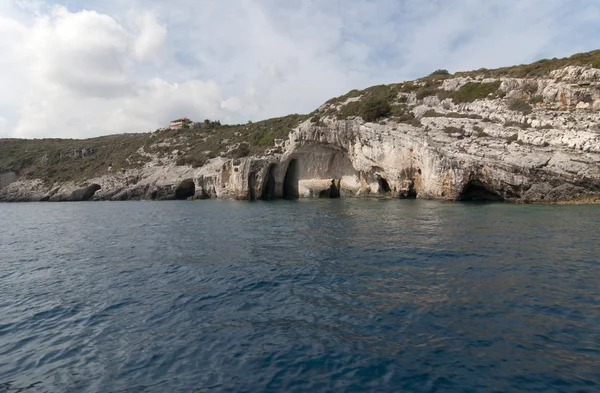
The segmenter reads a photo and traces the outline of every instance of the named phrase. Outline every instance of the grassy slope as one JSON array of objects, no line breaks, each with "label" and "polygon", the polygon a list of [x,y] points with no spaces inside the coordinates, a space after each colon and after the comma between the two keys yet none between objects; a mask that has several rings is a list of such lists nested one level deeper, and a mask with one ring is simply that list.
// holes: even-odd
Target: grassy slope
[{"label": "grassy slope", "polygon": [[[308,117],[300,115],[292,115],[244,125],[214,125],[197,129],[167,130],[148,133],[112,135],[82,140],[66,139],[42,139],[36,140],[14,139],[0,139],[0,172],[16,170],[26,178],[41,178],[49,183],[67,181],[83,182],[88,179],[113,171],[139,167],[150,160],[150,154],[162,158],[169,156],[181,164],[187,164],[197,167],[203,165],[206,160],[227,152],[230,146],[242,145],[228,154],[229,157],[244,156],[250,154],[260,154],[270,147],[274,146],[274,139],[286,137],[291,129]],[[81,154],[85,150],[86,155]]]},{"label": "grassy slope", "polygon": [[[179,164],[186,164],[198,167],[204,164],[208,159],[225,154],[229,157],[236,158],[251,154],[260,154],[273,145],[275,139],[288,137],[290,130],[308,118],[317,124],[325,115],[342,119],[351,116],[360,116],[372,122],[381,118],[390,118],[416,126],[421,124],[414,118],[398,93],[416,92],[418,99],[434,94],[442,98],[450,98],[458,102],[468,102],[497,93],[498,84],[469,83],[453,94],[439,89],[443,80],[453,75],[436,72],[428,77],[412,82],[375,86],[362,90],[353,90],[342,96],[330,99],[323,110],[314,112],[309,115],[291,115],[244,125],[213,125],[197,129],[185,130],[168,130],[149,133],[113,135],[83,140],[57,139],[26,140],[16,139],[0,139],[0,171],[17,170],[27,178],[42,178],[49,183],[71,180],[81,182],[110,171],[139,167],[149,160],[148,153],[160,158],[171,157]],[[541,60],[531,64],[500,68],[495,70],[480,69],[476,71],[457,73],[453,76],[515,77],[520,78],[543,76],[553,70],[570,65],[590,66],[600,69],[600,49],[562,59]],[[361,98],[342,106],[338,105],[356,96]],[[83,158],[81,153],[85,148],[89,154]],[[231,151],[231,146],[239,146]]]}]

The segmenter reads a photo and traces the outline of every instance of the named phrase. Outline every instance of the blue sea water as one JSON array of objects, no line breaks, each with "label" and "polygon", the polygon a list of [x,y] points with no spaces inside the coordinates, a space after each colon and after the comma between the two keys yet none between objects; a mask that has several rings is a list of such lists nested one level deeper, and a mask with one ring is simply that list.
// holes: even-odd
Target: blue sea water
[{"label": "blue sea water", "polygon": [[0,392],[325,392],[329,391],[420,392],[600,392],[600,206],[534,206],[499,204],[460,204],[429,201],[367,200],[313,200],[309,201],[243,202],[224,201],[31,204],[0,204]]}]

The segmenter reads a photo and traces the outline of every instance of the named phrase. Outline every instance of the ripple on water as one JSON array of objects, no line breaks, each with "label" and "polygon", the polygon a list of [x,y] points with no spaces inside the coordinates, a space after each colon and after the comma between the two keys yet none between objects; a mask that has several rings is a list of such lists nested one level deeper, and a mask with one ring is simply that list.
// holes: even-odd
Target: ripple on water
[{"label": "ripple on water", "polygon": [[204,201],[187,203],[31,204],[0,205],[0,215],[6,220],[0,251],[0,392],[327,391],[473,391],[600,391],[600,218],[595,207],[571,206],[460,205],[420,201],[339,201],[255,202]]}]

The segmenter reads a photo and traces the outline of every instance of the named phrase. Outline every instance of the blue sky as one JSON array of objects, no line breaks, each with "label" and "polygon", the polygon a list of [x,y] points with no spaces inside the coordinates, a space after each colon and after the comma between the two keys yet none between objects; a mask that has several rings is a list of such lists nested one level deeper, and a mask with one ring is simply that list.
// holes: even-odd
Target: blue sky
[{"label": "blue sky", "polygon": [[86,137],[113,133],[150,131],[168,123],[173,118],[187,116],[196,120],[215,119],[230,123],[312,111],[326,100],[355,88],[414,79],[439,68],[455,71],[526,63],[542,58],[562,57],[599,48],[600,26],[600,2],[577,0],[329,0],[170,0],[83,0],[63,1],[25,0],[0,0],[0,86],[4,94],[0,95],[0,137]]}]

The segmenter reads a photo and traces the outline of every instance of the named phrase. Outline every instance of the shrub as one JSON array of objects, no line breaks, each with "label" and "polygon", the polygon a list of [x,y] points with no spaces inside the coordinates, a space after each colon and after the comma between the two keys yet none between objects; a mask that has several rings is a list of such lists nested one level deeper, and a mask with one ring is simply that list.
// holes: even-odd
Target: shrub
[{"label": "shrub", "polygon": [[416,93],[416,98],[420,100],[430,96],[436,96],[439,90],[437,86],[429,85],[431,86],[425,86],[419,89]]},{"label": "shrub", "polygon": [[421,124],[420,120],[416,119],[413,113],[411,112],[405,112],[395,117],[396,120],[401,123],[408,124],[414,127],[422,127],[422,122]]},{"label": "shrub", "polygon": [[455,93],[453,98],[455,102],[460,103],[472,102],[478,99],[483,99],[487,98],[491,94],[493,94],[497,92],[500,86],[500,82],[498,80],[497,82],[487,83],[479,83],[469,82],[464,85]]},{"label": "shrub", "polygon": [[228,152],[227,157],[235,159],[245,157],[249,155],[250,154],[250,150],[248,144],[240,144],[239,146],[232,150]]},{"label": "shrub", "polygon": [[391,108],[391,115],[395,117],[400,117],[406,114],[407,110],[406,105],[402,104],[398,105],[392,105]]},{"label": "shrub", "polygon": [[460,128],[453,126],[447,126],[442,130],[447,134],[453,134],[458,133],[462,135],[464,132],[465,131],[461,128]]},{"label": "shrub", "polygon": [[408,124],[412,125],[411,126],[419,128],[423,126],[423,125],[419,119],[414,118],[407,123]]},{"label": "shrub", "polygon": [[437,112],[433,109],[429,109],[424,113],[422,117],[444,117],[444,114],[439,113]]},{"label": "shrub", "polygon": [[371,98],[364,102],[360,110],[360,115],[364,121],[369,122],[373,122],[379,119],[384,117],[388,117],[391,113],[391,107],[388,101],[380,98]]},{"label": "shrub", "polygon": [[553,70],[559,69],[568,66],[589,66],[595,68],[600,68],[600,50],[595,50],[590,52],[575,54],[568,58],[556,59],[543,59],[531,64],[513,66],[501,68],[493,70],[481,70],[466,72],[459,72],[454,75],[459,76],[472,76],[484,74],[487,77],[499,77],[506,76],[518,78],[533,77],[546,75]]},{"label": "shrub", "polygon": [[453,91],[446,90],[442,89],[438,89],[436,94],[438,98],[442,101],[449,98],[452,99],[454,98],[455,92]]},{"label": "shrub", "polygon": [[530,98],[529,103],[532,104],[542,103],[543,101],[543,96],[539,95],[535,95]]},{"label": "shrub", "polygon": [[444,69],[439,69],[434,71],[428,76],[432,77],[437,76],[443,76],[443,77],[451,75],[448,70]]},{"label": "shrub", "polygon": [[514,99],[509,101],[508,106],[509,109],[514,111],[518,111],[524,114],[529,114],[533,111],[531,105],[524,101],[519,99]]},{"label": "shrub", "polygon": [[514,134],[509,137],[505,139],[509,143],[517,142],[518,140],[518,134]]}]

